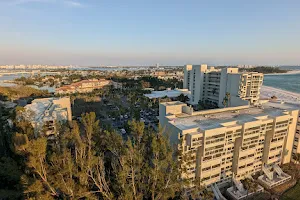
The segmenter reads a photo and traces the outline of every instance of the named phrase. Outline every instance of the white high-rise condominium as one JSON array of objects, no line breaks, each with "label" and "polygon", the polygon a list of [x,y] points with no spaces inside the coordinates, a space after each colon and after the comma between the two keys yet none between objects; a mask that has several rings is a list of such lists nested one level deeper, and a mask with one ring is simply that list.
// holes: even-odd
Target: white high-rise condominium
[{"label": "white high-rise condominium", "polygon": [[250,104],[255,104],[259,101],[260,90],[263,80],[263,74],[255,72],[247,73],[239,73],[237,68],[229,68],[217,69],[213,67],[209,67],[206,65],[186,65],[184,69],[184,79],[183,88],[191,90],[191,96],[190,103],[195,105],[199,103],[199,101],[210,103],[214,105],[219,107],[238,106]]}]

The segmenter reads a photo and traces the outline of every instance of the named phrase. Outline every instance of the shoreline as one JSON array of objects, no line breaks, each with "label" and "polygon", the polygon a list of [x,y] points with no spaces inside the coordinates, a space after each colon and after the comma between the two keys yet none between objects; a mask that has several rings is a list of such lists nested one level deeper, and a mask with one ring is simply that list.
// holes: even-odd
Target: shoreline
[{"label": "shoreline", "polygon": [[264,74],[264,76],[273,75],[287,75],[296,74],[300,74],[300,70],[292,70],[290,71],[289,71],[285,73],[276,73]]},{"label": "shoreline", "polygon": [[260,96],[261,99],[266,99],[266,98],[270,99],[272,96],[276,96],[277,98],[277,100],[281,100],[287,102],[300,103],[300,93],[292,92],[285,90],[268,86],[264,86],[264,84],[261,89]]}]

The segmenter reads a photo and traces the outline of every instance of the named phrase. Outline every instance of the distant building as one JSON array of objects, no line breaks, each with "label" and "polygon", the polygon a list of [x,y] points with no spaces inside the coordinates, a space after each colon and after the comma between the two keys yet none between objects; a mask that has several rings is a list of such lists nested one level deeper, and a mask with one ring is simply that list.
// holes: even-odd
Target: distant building
[{"label": "distant building", "polygon": [[166,71],[154,71],[153,75],[157,77],[164,76],[166,75]]},{"label": "distant building", "polygon": [[159,105],[159,120],[162,127],[169,135],[170,143],[176,147],[182,152],[182,156],[189,156],[182,164],[188,170],[181,175],[182,178],[186,178],[193,182],[194,181],[200,179],[202,185],[210,186],[214,184],[222,184],[233,180],[238,181],[262,171],[265,175],[259,179],[270,188],[280,184],[290,179],[290,176],[281,172],[277,165],[288,163],[292,160],[292,155],[297,149],[293,148],[298,145],[296,131],[299,115],[299,106],[287,103],[273,102],[268,102],[256,107],[249,105],[216,109],[195,112],[192,108],[181,102],[166,102]]},{"label": "distant building", "polygon": [[149,94],[145,94],[143,95],[149,98],[149,99],[160,98],[167,97],[171,98],[175,98],[181,95],[182,93],[185,97],[186,96],[190,97],[191,92],[186,89],[177,89],[177,88],[173,90],[169,89],[162,91],[153,91]]},{"label": "distant building", "polygon": [[111,83],[113,87],[113,88],[118,89],[122,89],[123,88],[123,84],[119,82],[111,81]]},{"label": "distant building", "polygon": [[[191,99],[190,103],[195,105],[200,101],[204,102],[206,101],[220,107],[237,106],[251,104],[257,104],[258,100],[259,100],[260,90],[263,80],[263,74],[255,72],[247,73],[239,73],[237,68],[230,68],[216,69],[213,67],[209,67],[206,65],[186,65],[184,69],[184,79],[183,88],[189,89],[191,92]],[[229,99],[225,102],[224,99]]]},{"label": "distant building", "polygon": [[42,134],[46,136],[50,136],[56,133],[56,123],[61,122],[66,122],[72,120],[72,115],[70,99],[68,96],[63,98],[48,98],[36,99],[32,101],[32,103],[25,106],[25,111],[24,115],[30,120],[35,131],[35,136]]},{"label": "distant building", "polygon": [[241,68],[253,68],[253,66],[251,65],[239,65],[236,67]]},{"label": "distant building", "polygon": [[63,94],[82,93],[86,93],[94,91],[92,90],[103,88],[104,86],[111,85],[111,81],[109,80],[103,79],[97,80],[99,79],[91,79],[89,80],[83,80],[75,83],[69,84],[71,85],[66,85],[56,89],[56,94]]}]

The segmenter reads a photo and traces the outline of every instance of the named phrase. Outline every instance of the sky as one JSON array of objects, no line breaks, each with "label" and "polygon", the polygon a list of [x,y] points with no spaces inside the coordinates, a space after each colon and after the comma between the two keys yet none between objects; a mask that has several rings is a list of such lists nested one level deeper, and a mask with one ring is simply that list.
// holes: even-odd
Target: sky
[{"label": "sky", "polygon": [[162,65],[177,65],[206,63],[210,65],[234,65],[241,64],[264,65],[300,65],[300,0],[253,0],[249,1],[237,0],[137,0],[0,0],[0,65],[7,64],[44,64],[67,65],[95,66],[108,65],[154,65],[158,63]]}]

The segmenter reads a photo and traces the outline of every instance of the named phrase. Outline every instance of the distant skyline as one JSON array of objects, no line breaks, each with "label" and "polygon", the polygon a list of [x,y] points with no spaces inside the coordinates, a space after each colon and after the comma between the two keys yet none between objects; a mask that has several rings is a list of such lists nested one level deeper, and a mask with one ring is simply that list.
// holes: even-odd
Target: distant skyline
[{"label": "distant skyline", "polygon": [[234,65],[241,64],[264,65],[300,65],[300,0],[288,0],[284,1],[276,0],[229,1],[175,0],[116,0],[112,1],[106,0],[0,0],[0,65],[13,64],[41,64],[95,66],[102,65],[154,65],[158,63],[162,65],[177,65],[206,63],[210,65]]}]

